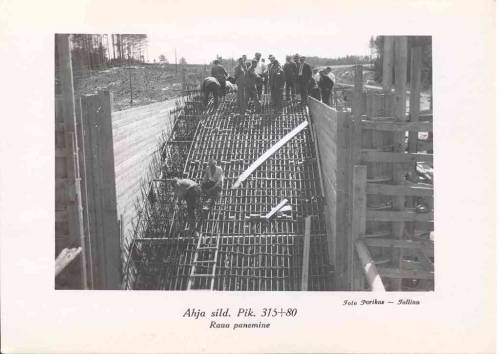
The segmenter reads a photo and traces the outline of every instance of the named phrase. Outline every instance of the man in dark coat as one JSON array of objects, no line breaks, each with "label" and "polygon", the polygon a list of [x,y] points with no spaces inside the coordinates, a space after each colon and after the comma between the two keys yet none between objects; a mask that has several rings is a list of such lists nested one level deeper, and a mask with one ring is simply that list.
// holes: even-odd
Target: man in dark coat
[{"label": "man in dark coat", "polygon": [[213,61],[214,65],[211,69],[211,76],[216,78],[219,82],[220,86],[220,96],[221,96],[225,93],[226,79],[228,75],[225,69],[220,64],[219,60],[217,60]]},{"label": "man in dark coat", "polygon": [[321,93],[322,102],[328,105],[331,105],[331,96],[334,83],[328,75],[327,71],[323,69],[320,73],[320,79],[318,85],[320,89]]},{"label": "man in dark coat", "polygon": [[276,111],[282,109],[283,88],[285,79],[284,77],[284,73],[278,61],[273,57],[273,62],[270,68],[270,81],[271,99],[271,103],[273,107],[274,107]]},{"label": "man in dark coat", "polygon": [[203,101],[205,108],[207,107],[208,103],[209,95],[212,94],[214,101],[214,108],[218,107],[220,91],[221,90],[221,86],[218,80],[214,77],[209,77],[205,78],[202,84],[201,89],[203,96],[204,100]]},{"label": "man in dark coat", "polygon": [[309,64],[305,63],[305,57],[301,55],[300,62],[298,68],[298,83],[299,89],[301,96],[301,104],[307,104],[308,87],[310,83],[312,76],[312,70]]},{"label": "man in dark coat", "polygon": [[261,105],[258,97],[256,85],[257,85],[258,76],[255,71],[258,61],[254,59],[251,64],[250,68],[248,69],[246,77],[245,84],[246,95],[249,100],[251,99],[254,103],[255,111],[259,113],[261,109]]},{"label": "man in dark coat", "polygon": [[242,57],[238,59],[238,66],[236,66],[234,76],[237,87],[237,100],[241,113],[245,113],[247,106],[247,100],[245,91],[247,70],[245,63]]},{"label": "man in dark coat", "polygon": [[291,61],[292,57],[290,56],[286,56],[286,62],[283,67],[284,74],[285,80],[285,89],[286,99],[290,101],[290,92],[293,100],[295,97],[295,85],[297,77],[297,67],[295,63]]}]

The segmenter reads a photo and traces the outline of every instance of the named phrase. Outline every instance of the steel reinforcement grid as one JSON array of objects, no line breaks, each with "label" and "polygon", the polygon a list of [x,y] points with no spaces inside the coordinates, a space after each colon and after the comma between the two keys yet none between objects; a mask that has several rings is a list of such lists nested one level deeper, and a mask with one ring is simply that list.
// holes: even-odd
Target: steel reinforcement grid
[{"label": "steel reinforcement grid", "polygon": [[[206,249],[197,253],[196,274],[206,275],[193,278],[191,289],[209,289],[213,278],[214,290],[292,291],[301,289],[304,236],[304,218],[311,214],[312,220],[309,265],[308,290],[333,290],[333,274],[328,259],[326,232],[318,166],[310,130],[305,128],[262,164],[237,189],[230,189],[240,175],[256,160],[284,136],[308,118],[306,109],[295,102],[285,102],[282,110],[274,114],[267,95],[263,95],[263,110],[259,113],[250,112],[242,116],[238,112],[235,94],[228,94],[216,110],[212,106],[192,120],[199,120],[193,140],[178,143],[191,145],[184,165],[183,176],[201,183],[204,169],[210,159],[215,159],[222,168],[225,176],[221,196],[200,223],[201,243]],[[170,183],[162,178],[177,175],[164,167],[150,193],[150,212],[148,229],[135,239],[131,246],[129,261],[126,269],[124,289],[186,290],[192,271],[199,238],[187,230],[184,209],[176,209]],[[279,213],[269,220],[261,218],[286,198],[291,209],[287,213]],[[199,105],[199,97],[190,104]],[[163,166],[171,165],[167,157]],[[170,139],[170,145],[175,145],[175,139]]]}]

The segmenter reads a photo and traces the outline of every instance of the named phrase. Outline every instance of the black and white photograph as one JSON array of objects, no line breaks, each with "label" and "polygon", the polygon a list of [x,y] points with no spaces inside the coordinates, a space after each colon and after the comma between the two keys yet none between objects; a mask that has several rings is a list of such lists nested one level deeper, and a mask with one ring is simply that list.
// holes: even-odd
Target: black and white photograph
[{"label": "black and white photograph", "polygon": [[[358,45],[362,53],[345,52],[336,57],[322,57],[327,50],[306,52],[301,44],[273,51],[264,42],[261,49],[255,45],[233,57],[234,50],[217,52],[217,43],[206,42],[207,51],[192,58],[169,46],[160,48],[173,59],[158,51],[157,37],[140,34],[55,34],[56,111],[56,277],[56,289],[199,290],[228,291],[426,291],[434,290],[432,37],[428,36],[370,36]],[[238,48],[244,45],[230,42],[220,48]]]}]

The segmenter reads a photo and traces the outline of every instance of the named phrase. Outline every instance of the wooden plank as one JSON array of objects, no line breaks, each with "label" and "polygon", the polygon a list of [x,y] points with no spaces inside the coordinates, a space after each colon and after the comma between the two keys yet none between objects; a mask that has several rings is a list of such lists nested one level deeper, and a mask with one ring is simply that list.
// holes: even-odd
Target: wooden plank
[{"label": "wooden plank", "polygon": [[69,249],[67,248],[63,249],[57,257],[55,261],[55,276],[57,277],[72,261],[76,259],[79,254],[81,253],[82,247],[76,247],[78,248],[73,248]]},{"label": "wooden plank", "polygon": [[395,268],[378,267],[378,271],[381,276],[384,277],[396,279],[423,279],[434,280],[434,272],[422,271],[402,270]]},{"label": "wooden plank", "polygon": [[302,291],[308,291],[309,262],[310,247],[311,227],[311,216],[307,216],[305,219],[305,229],[304,238],[303,257],[302,269],[301,288]]},{"label": "wooden plank", "polygon": [[68,221],[68,217],[67,212],[66,210],[56,210],[55,213],[55,222],[66,222]]},{"label": "wooden plank", "polygon": [[[411,60],[410,83],[410,121],[413,123],[418,123],[420,110],[420,100],[421,80],[422,58],[422,47],[415,47],[411,49]],[[413,131],[409,133],[408,140],[408,151],[411,153],[417,151],[417,139],[418,135]]]},{"label": "wooden plank", "polygon": [[348,272],[350,275],[351,290],[361,290],[359,282],[357,269],[354,256],[356,242],[360,236],[366,233],[366,183],[367,167],[356,165],[353,170],[353,189],[352,208],[351,231],[351,235],[348,250]]},{"label": "wooden plank", "polygon": [[288,200],[286,198],[284,199],[270,211],[264,216],[264,219],[268,220],[275,214],[284,206],[288,203]]},{"label": "wooden plank", "polygon": [[384,36],[384,45],[383,70],[383,74],[382,83],[384,92],[388,92],[391,90],[393,79],[393,74],[394,52],[394,40],[392,36]]},{"label": "wooden plank", "polygon": [[429,240],[430,241],[421,240],[423,241],[417,240],[400,240],[388,238],[371,238],[369,239],[364,239],[364,243],[369,247],[394,247],[412,249],[424,249],[430,251],[434,250],[434,242]]},{"label": "wooden plank", "polygon": [[92,260],[95,269],[94,276],[94,284],[97,289],[119,289],[121,281],[120,235],[116,201],[115,170],[113,147],[111,113],[111,94],[107,91],[101,91],[97,94],[82,96],[82,119],[84,127],[85,149],[87,176],[87,198],[89,214],[89,226],[90,242],[92,246]]},{"label": "wooden plank", "polygon": [[287,134],[255,161],[241,174],[231,188],[231,189],[235,189],[239,187],[248,177],[251,174],[264,162],[278,150],[294,137],[308,126],[307,120],[300,124],[290,132]]},{"label": "wooden plank", "polygon": [[413,132],[426,132],[433,131],[433,126],[432,122],[422,122],[418,121],[414,122],[407,122],[370,120],[361,120],[361,126],[363,129],[367,129],[383,131],[397,131],[402,132],[406,131]]},{"label": "wooden plank", "polygon": [[[407,68],[407,37],[403,36],[399,36],[395,38],[395,92],[394,97],[395,101],[394,108],[394,115],[397,121],[402,122],[406,120],[406,98]],[[393,180],[394,184],[403,184],[406,172],[401,164],[393,164]],[[402,153],[404,150],[404,133],[400,132],[395,132],[393,138],[393,151]],[[398,220],[392,224],[393,235],[397,239],[402,239],[404,233],[405,223]],[[401,196],[394,196],[392,201],[394,209],[399,210],[403,210],[405,206],[405,197]],[[404,253],[394,248],[392,256],[393,264],[400,266],[401,260]],[[397,291],[401,290],[401,281],[397,278],[392,284],[392,289]]]},{"label": "wooden plank", "polygon": [[366,217],[367,221],[395,222],[411,222],[415,221],[424,222],[424,221],[429,222],[434,220],[434,216],[433,213],[417,213],[413,211],[400,210],[390,211],[371,210],[369,209],[366,213]]},{"label": "wooden plank", "polygon": [[433,154],[416,153],[394,152],[368,151],[361,151],[361,162],[373,162],[396,163],[409,163],[424,162],[433,163]]},{"label": "wooden plank", "polygon": [[380,195],[378,194],[387,195],[412,196],[433,196],[433,186],[425,184],[394,185],[383,184],[367,183],[367,193],[370,194]]},{"label": "wooden plank", "polygon": [[371,256],[369,251],[364,243],[360,238],[355,243],[357,253],[363,269],[368,285],[371,291],[385,292],[385,288],[382,281],[381,277],[378,273],[376,265]]}]

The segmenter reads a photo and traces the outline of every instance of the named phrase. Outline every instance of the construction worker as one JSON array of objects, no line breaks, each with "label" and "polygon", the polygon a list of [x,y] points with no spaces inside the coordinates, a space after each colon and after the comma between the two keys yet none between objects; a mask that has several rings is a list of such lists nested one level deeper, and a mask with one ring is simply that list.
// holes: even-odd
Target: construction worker
[{"label": "construction worker", "polygon": [[247,102],[245,90],[245,84],[247,72],[246,66],[243,58],[242,57],[238,59],[238,65],[236,66],[234,76],[237,87],[237,100],[240,111],[243,114],[246,110],[247,106]]},{"label": "construction worker", "polygon": [[257,75],[256,87],[257,93],[259,100],[260,100],[262,96],[262,92],[264,81],[264,77],[266,70],[266,65],[262,62],[261,61],[261,53],[257,52],[256,54],[255,52],[255,58],[253,59],[257,61],[257,63],[255,68],[255,72]]},{"label": "construction worker", "polygon": [[290,101],[290,93],[293,100],[295,97],[295,86],[297,74],[297,68],[296,64],[292,62],[292,57],[290,56],[286,56],[286,62],[283,67],[283,69],[285,80],[285,89],[286,99]]},{"label": "construction worker", "polygon": [[298,68],[298,83],[299,89],[301,96],[301,102],[304,106],[307,102],[308,90],[312,76],[312,70],[309,64],[305,63],[305,56],[300,56],[300,62]]},{"label": "construction worker", "polygon": [[255,71],[256,67],[257,67],[258,61],[254,59],[252,62],[251,67],[248,69],[245,82],[246,86],[245,88],[246,92],[246,97],[252,100],[254,104],[255,110],[256,112],[260,112],[261,106],[259,99],[257,95],[257,91],[256,87],[258,79],[258,76]]},{"label": "construction worker", "polygon": [[205,78],[202,84],[201,89],[203,95],[204,101],[203,99],[204,107],[206,108],[208,104],[209,95],[212,94],[214,101],[214,107],[216,108],[218,107],[220,91],[221,90],[221,86],[218,80],[214,77],[208,77],[206,78]]},{"label": "construction worker", "polygon": [[188,224],[191,231],[196,232],[196,214],[200,215],[201,197],[201,188],[196,182],[189,179],[183,179],[173,178],[172,183],[175,194],[178,199],[178,204],[181,204],[182,200],[186,200],[187,208]]},{"label": "construction worker", "polygon": [[320,78],[318,84],[319,88],[321,92],[321,98],[323,103],[330,106],[331,104],[331,100],[332,90],[334,86],[334,82],[332,80],[328,75],[328,71],[325,69],[320,72]]},{"label": "construction worker", "polygon": [[220,96],[222,96],[225,94],[226,80],[228,76],[228,75],[225,69],[220,64],[219,60],[215,60],[213,63],[214,65],[211,69],[211,76],[216,78],[218,81],[220,85]]},{"label": "construction worker", "polygon": [[267,84],[267,88],[269,92],[271,91],[270,88],[270,77],[271,69],[273,62],[274,56],[272,55],[270,55],[268,56],[269,64],[267,64],[267,68],[266,69],[268,82]]},{"label": "construction worker", "polygon": [[269,79],[268,74],[268,67],[266,63],[265,65],[265,60],[263,57],[261,60],[262,65],[264,69],[264,76],[263,74],[264,83],[263,81],[264,94],[267,94],[268,92],[268,83]]},{"label": "construction worker", "polygon": [[273,61],[272,65],[270,69],[270,81],[271,99],[271,103],[276,112],[282,108],[282,104],[284,80],[284,74],[282,69],[277,59],[273,57]]},{"label": "construction worker", "polygon": [[203,180],[201,185],[202,191],[207,198],[210,199],[210,207],[212,207],[216,200],[220,198],[224,176],[222,168],[216,164],[216,160],[212,158],[209,162],[207,167],[204,172],[203,176]]}]

